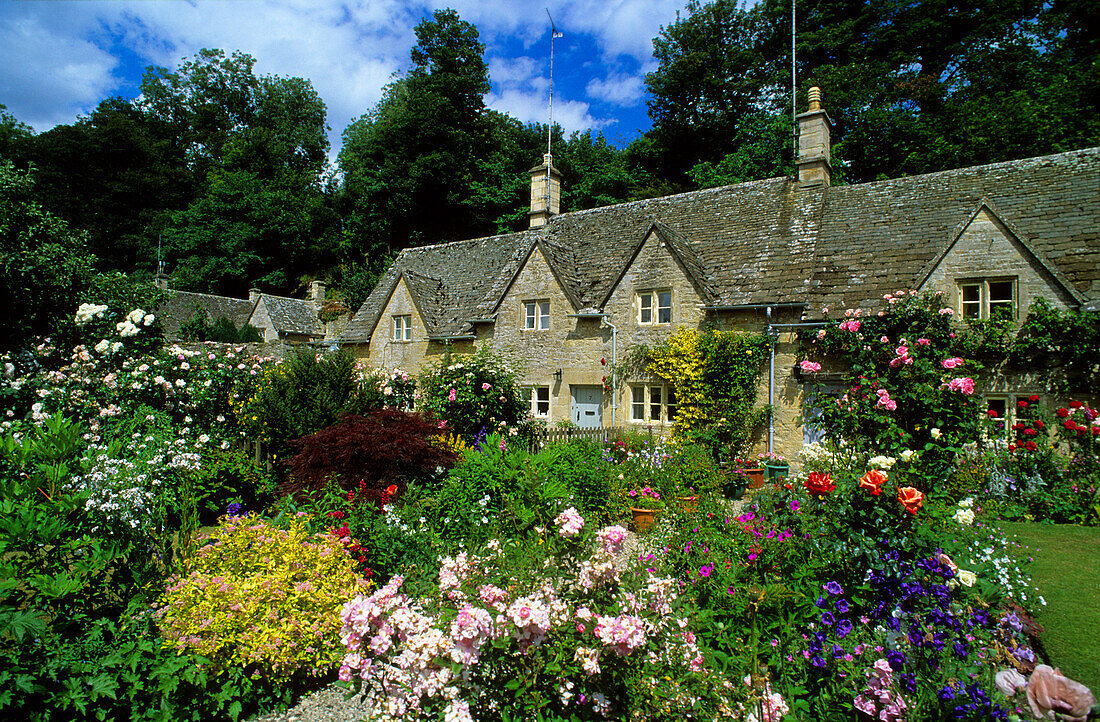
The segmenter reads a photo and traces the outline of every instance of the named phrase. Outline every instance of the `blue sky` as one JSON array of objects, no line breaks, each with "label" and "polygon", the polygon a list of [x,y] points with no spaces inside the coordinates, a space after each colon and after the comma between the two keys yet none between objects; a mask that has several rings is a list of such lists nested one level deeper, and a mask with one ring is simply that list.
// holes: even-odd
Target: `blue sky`
[{"label": "blue sky", "polygon": [[393,73],[408,69],[415,25],[437,8],[451,7],[479,29],[493,81],[488,105],[526,122],[546,122],[549,30],[546,7],[564,36],[555,41],[555,119],[567,130],[599,130],[620,146],[648,128],[643,78],[653,68],[652,41],[663,25],[673,22],[687,0],[456,0],[452,2],[384,0],[135,0],[0,0],[0,100],[17,118],[41,132],[59,124],[70,123],[109,96],[135,97],[146,65],[173,67],[203,47],[245,51],[257,58],[256,73],[309,78],[326,104],[334,156],[344,127],[375,104]]}]

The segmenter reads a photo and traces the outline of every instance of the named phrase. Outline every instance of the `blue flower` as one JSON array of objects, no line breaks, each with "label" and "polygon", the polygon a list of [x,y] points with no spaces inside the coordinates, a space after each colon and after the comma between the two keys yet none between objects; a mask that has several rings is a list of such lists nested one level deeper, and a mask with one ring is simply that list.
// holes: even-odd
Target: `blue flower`
[{"label": "blue flower", "polygon": [[243,509],[243,505],[239,503],[234,502],[229,504],[226,512],[228,516],[238,516]]},{"label": "blue flower", "polygon": [[940,699],[945,701],[954,699],[956,695],[956,691],[952,685],[946,685],[938,691],[938,695]]},{"label": "blue flower", "polygon": [[822,586],[829,594],[835,596],[839,595],[843,593],[843,588],[837,581],[831,581],[826,584]]},{"label": "blue flower", "polygon": [[968,655],[969,651],[968,644],[962,640],[956,640],[953,645],[953,651],[956,657],[960,659],[965,659]]},{"label": "blue flower", "polygon": [[826,611],[820,615],[820,619],[823,624],[827,626],[831,626],[835,621],[835,616],[830,612]]},{"label": "blue flower", "polygon": [[841,599],[837,599],[834,606],[837,612],[844,614],[848,613],[849,609],[849,604],[847,600],[843,598],[839,598]]},{"label": "blue flower", "polygon": [[837,636],[842,639],[846,637],[853,629],[853,625],[851,621],[847,619],[842,619],[837,622],[836,628]]},{"label": "blue flower", "polygon": [[825,666],[826,664],[825,660],[819,655],[816,655],[811,658],[811,662],[812,666],[820,668]]},{"label": "blue flower", "polygon": [[825,608],[827,605],[827,601],[823,596],[819,596],[815,602],[815,606],[819,608]]}]

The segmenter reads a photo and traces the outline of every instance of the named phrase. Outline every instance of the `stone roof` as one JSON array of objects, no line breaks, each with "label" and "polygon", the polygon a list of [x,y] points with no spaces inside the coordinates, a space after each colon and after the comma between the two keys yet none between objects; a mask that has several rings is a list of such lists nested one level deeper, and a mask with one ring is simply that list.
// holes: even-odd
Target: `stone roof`
[{"label": "stone roof", "polygon": [[805,186],[783,177],[557,215],[545,227],[524,232],[403,250],[344,331],[341,342],[367,342],[398,279],[403,275],[432,336],[469,334],[471,320],[491,316],[528,255],[537,247],[541,249],[576,310],[601,308],[651,229],[664,240],[706,303],[715,307],[770,303],[806,303],[811,317],[823,306],[857,305],[895,290],[917,287],[934,263],[983,203],[996,212],[1034,253],[1085,300],[1093,300],[1100,285],[1100,147],[1060,154],[850,186]]},{"label": "stone roof", "polygon": [[243,327],[248,321],[255,304],[248,300],[214,295],[174,290],[168,290],[169,298],[159,306],[156,312],[164,327],[167,336],[172,337],[177,335],[180,327],[195,316],[197,312],[205,314],[207,323],[211,323],[224,316],[238,329]]},{"label": "stone roof", "polygon": [[318,316],[318,311],[311,301],[271,295],[262,293],[259,303],[263,303],[266,309],[273,328],[278,332],[324,336],[324,328]]}]

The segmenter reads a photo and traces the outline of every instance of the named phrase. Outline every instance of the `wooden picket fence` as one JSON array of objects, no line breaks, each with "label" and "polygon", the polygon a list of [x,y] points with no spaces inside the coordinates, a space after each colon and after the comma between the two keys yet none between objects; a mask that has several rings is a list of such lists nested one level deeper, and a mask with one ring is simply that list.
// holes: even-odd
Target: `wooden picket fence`
[{"label": "wooden picket fence", "polygon": [[623,430],[619,427],[600,427],[596,428],[550,428],[542,430],[530,441],[529,452],[534,453],[541,449],[557,444],[566,443],[570,441],[582,439],[602,443],[607,443],[619,439]]}]

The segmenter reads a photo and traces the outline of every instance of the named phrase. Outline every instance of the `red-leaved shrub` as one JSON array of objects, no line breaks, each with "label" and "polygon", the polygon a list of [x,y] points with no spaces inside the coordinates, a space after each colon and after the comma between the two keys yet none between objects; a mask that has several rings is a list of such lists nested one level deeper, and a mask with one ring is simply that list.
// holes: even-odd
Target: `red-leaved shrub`
[{"label": "red-leaved shrub", "polygon": [[448,468],[454,464],[455,457],[445,446],[431,443],[431,439],[443,433],[437,425],[417,415],[384,408],[364,416],[343,414],[337,424],[291,442],[296,454],[286,462],[292,475],[283,486],[284,492],[300,499],[319,496],[328,482],[334,482],[346,491],[362,492],[364,486],[372,498],[382,499],[385,487],[397,483],[400,493],[409,479],[422,478],[434,472],[439,467]]}]

